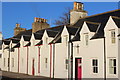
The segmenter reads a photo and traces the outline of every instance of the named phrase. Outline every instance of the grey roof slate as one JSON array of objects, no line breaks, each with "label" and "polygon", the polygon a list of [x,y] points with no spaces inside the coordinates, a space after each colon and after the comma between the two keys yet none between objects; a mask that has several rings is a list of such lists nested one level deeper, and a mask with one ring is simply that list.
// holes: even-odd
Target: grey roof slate
[{"label": "grey roof slate", "polygon": [[18,43],[14,46],[12,47],[14,48],[16,48],[20,47],[20,43]]},{"label": "grey roof slate", "polygon": [[25,45],[26,46],[30,46],[31,44],[31,42],[30,42]]},{"label": "grey roof slate", "polygon": [[[85,20],[86,21],[97,23],[100,23],[100,26],[97,32],[93,37],[92,39],[103,38],[104,36],[104,28],[110,16],[113,16],[120,17],[120,9],[116,9],[118,10],[115,10],[103,13],[95,15],[90,16],[83,18],[80,19],[73,25],[80,28],[78,30],[76,34],[76,35],[73,39],[75,42],[76,40],[74,39],[78,39],[77,34],[78,36],[80,32],[83,24]],[[96,31],[92,29],[91,29],[90,25],[89,28],[91,31]]]},{"label": "grey roof slate", "polygon": [[36,46],[42,45],[43,43],[43,41],[41,39],[40,42],[35,45]]},{"label": "grey roof slate", "polygon": [[23,35],[24,41],[30,41],[31,37],[31,35]]},{"label": "grey roof slate", "polygon": [[120,17],[118,17],[112,16],[112,18],[114,21],[118,28],[120,28]]}]

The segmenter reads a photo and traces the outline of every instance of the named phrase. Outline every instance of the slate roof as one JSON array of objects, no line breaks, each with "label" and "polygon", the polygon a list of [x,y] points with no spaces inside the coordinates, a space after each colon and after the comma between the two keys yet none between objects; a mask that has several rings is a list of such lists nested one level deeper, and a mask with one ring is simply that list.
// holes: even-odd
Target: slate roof
[{"label": "slate roof", "polygon": [[[59,31],[57,35],[55,37],[49,44],[54,43],[61,43],[61,34],[63,30],[62,28],[61,31]],[[69,34],[71,35],[75,35],[75,34],[78,29],[77,27],[68,26],[68,24],[66,27],[68,31]]]},{"label": "slate roof", "polygon": [[101,23],[97,23],[86,21],[86,23],[91,33],[92,32],[96,32],[100,24]]},{"label": "slate roof", "polygon": [[31,44],[31,42],[30,42],[25,45],[26,46],[30,46]]},{"label": "slate roof", "polygon": [[119,29],[120,27],[120,17],[112,16],[112,18],[115,23],[118,27]]},{"label": "slate roof", "polygon": [[30,41],[31,37],[31,35],[23,35],[24,41]]},{"label": "slate roof", "polygon": [[35,45],[36,46],[42,45],[43,43],[43,41],[41,39],[40,42]]},{"label": "slate roof", "polygon": [[5,45],[9,45],[10,44],[10,40],[3,40],[3,41]]},{"label": "slate roof", "polygon": [[[113,19],[116,25],[120,28],[120,21],[119,21],[120,19],[117,17],[120,17],[120,9],[116,9],[118,10],[115,10],[99,14],[85,17],[80,19],[73,25],[66,25],[67,27],[65,28],[67,28],[70,35],[75,35],[75,37],[71,40],[74,41],[78,41],[80,40],[80,36],[79,34],[81,30],[82,26],[84,22],[85,21],[88,26],[88,27],[91,32],[95,32],[95,34],[92,38],[92,39],[103,38],[104,36],[104,28],[110,16],[114,16]],[[64,25],[60,25],[62,26],[58,26],[54,27],[41,30],[40,30],[35,33],[34,32],[35,38],[36,39],[40,40],[42,37],[45,30],[47,31],[49,37],[52,37],[56,39],[52,40],[56,42],[61,42],[61,33],[64,27]],[[31,29],[24,31],[15,36],[11,37],[13,38],[17,38],[20,39],[22,35],[23,35],[23,36],[25,40],[26,41],[30,41],[30,40],[32,33],[32,29]],[[9,40],[11,40],[10,37],[9,39],[3,40],[5,44],[9,45],[7,44],[9,44]],[[15,41],[14,41],[15,43],[17,42]]]},{"label": "slate roof", "polygon": [[20,43],[18,43],[14,46],[12,47],[14,48],[16,48],[20,47]]},{"label": "slate roof", "polygon": [[78,29],[79,28],[75,27],[70,26],[72,27],[67,26],[66,28],[67,28],[69,34],[71,35],[75,35],[75,34]]},{"label": "slate roof", "polygon": [[13,36],[13,38],[17,38],[21,39],[21,36],[24,35],[32,35],[32,29],[28,29],[30,30],[23,31],[18,34],[19,35]]},{"label": "slate roof", "polygon": [[14,39],[11,39],[12,41],[12,43],[17,43],[21,40]]},{"label": "slate roof", "polygon": [[41,40],[43,35],[44,34],[34,33],[34,36],[36,40]]},{"label": "slate roof", "polygon": [[[97,23],[100,23],[100,26],[97,28],[99,28],[97,32],[93,37],[92,39],[103,38],[104,36],[104,28],[110,16],[113,16],[120,17],[120,9],[116,9],[118,10],[115,10],[103,13],[95,15],[85,17],[78,20],[74,25],[75,26],[79,27],[78,31],[77,32],[75,37],[73,39],[74,41],[78,41],[75,39],[78,39],[79,36],[76,36],[79,35],[80,32],[83,24],[85,20],[86,21]],[[92,31],[96,31],[90,28],[92,27],[92,26],[89,26],[89,29]]]},{"label": "slate roof", "polygon": [[53,37],[54,38],[56,36],[58,32],[57,31],[47,30],[47,33],[49,37]]},{"label": "slate roof", "polygon": [[9,46],[7,46],[3,49],[9,49]]}]

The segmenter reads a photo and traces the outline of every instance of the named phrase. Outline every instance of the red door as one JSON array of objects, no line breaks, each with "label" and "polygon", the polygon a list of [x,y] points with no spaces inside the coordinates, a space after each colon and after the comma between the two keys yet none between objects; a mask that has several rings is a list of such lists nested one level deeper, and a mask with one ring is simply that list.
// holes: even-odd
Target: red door
[{"label": "red door", "polygon": [[82,65],[82,59],[78,58],[80,59],[76,59],[75,63],[76,61],[76,80],[82,80],[82,68],[81,63]]},{"label": "red door", "polygon": [[34,65],[34,58],[32,61],[32,74],[33,76],[35,72]]}]

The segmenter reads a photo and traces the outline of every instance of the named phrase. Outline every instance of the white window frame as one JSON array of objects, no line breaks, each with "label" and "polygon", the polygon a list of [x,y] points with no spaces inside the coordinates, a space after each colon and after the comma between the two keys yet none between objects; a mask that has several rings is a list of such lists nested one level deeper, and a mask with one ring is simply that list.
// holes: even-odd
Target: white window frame
[{"label": "white window frame", "polygon": [[14,58],[12,58],[12,67],[14,67]]},{"label": "white window frame", "polygon": [[[115,58],[110,58],[109,61],[109,74],[116,74],[117,72],[116,66],[117,67],[116,65],[117,63]],[[115,61],[115,62],[114,63],[114,61]]]},{"label": "white window frame", "polygon": [[85,45],[88,46],[89,44],[89,34],[88,33],[84,33]]},{"label": "white window frame", "polygon": [[116,40],[116,39],[115,35],[116,37],[115,29],[111,30],[110,29],[111,35],[111,43],[114,44],[115,44]]},{"label": "white window frame", "polygon": [[45,43],[48,44],[48,37],[45,38]]},{"label": "white window frame", "polygon": [[92,71],[95,75],[96,74],[99,72],[98,62],[99,64],[98,59],[92,59]]},{"label": "white window frame", "polygon": [[68,44],[68,35],[64,35],[63,38],[63,43],[64,41],[67,47]]},{"label": "white window frame", "polygon": [[45,58],[45,68],[47,68],[48,58]]},{"label": "white window frame", "polygon": [[69,60],[67,59],[65,59],[65,69],[68,70],[68,66]]},{"label": "white window frame", "polygon": [[4,57],[4,68],[6,65],[5,66],[6,63],[6,59]]}]

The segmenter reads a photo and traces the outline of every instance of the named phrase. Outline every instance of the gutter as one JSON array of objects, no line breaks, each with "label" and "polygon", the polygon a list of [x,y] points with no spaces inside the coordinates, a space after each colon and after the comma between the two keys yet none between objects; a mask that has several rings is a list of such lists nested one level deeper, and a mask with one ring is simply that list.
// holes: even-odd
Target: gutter
[{"label": "gutter", "polygon": [[53,78],[54,78],[55,66],[55,43],[53,43]]},{"label": "gutter", "polygon": [[38,73],[40,73],[40,47],[38,45]]},{"label": "gutter", "polygon": [[[71,46],[71,48],[71,55],[68,56],[70,56],[69,59],[71,61],[68,61],[72,63],[70,65],[71,67],[71,71],[68,72],[71,72],[71,79],[69,75],[69,78],[72,80],[73,80],[73,43],[71,39],[69,42],[69,44],[70,44],[72,45],[68,48],[70,49]],[[67,53],[69,54],[70,54],[70,53]]]},{"label": "gutter", "polygon": [[27,75],[28,73],[28,55],[29,51],[28,53],[29,49],[27,45]]},{"label": "gutter", "polygon": [[18,74],[19,72],[19,47],[18,49]]},{"label": "gutter", "polygon": [[71,40],[71,80],[73,80],[73,44]]},{"label": "gutter", "polygon": [[105,36],[104,38],[104,80],[106,80],[106,45],[105,42],[106,44],[105,40]]},{"label": "gutter", "polygon": [[10,71],[10,44],[9,46],[9,55],[8,60],[9,58],[8,63],[8,71]]},{"label": "gutter", "polygon": [[69,80],[70,76],[70,43],[68,41],[68,80]]},{"label": "gutter", "polygon": [[50,77],[51,79],[51,75],[52,67],[52,44],[50,44]]}]

